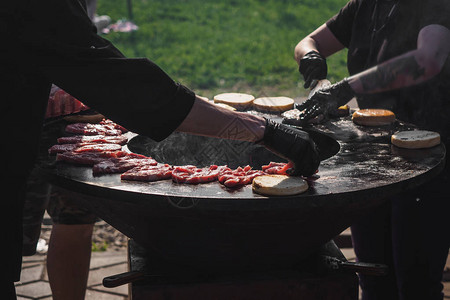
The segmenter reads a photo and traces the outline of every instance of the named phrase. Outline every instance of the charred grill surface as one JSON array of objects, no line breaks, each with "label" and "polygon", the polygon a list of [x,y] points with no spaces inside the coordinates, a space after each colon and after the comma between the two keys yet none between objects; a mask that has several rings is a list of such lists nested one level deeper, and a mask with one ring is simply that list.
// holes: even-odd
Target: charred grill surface
[{"label": "charred grill surface", "polygon": [[[216,182],[199,185],[176,184],[169,180],[149,183],[121,181],[119,174],[94,177],[91,168],[60,163],[56,163],[47,172],[54,183],[68,189],[87,194],[77,203],[91,209],[100,217],[137,242],[162,257],[169,265],[184,266],[190,270],[215,270],[219,272],[281,268],[287,267],[300,261],[345,229],[368,210],[384,201],[385,197],[424,183],[442,171],[446,151],[443,145],[421,150],[399,149],[389,143],[390,135],[396,131],[415,127],[398,121],[388,127],[368,128],[355,125],[349,117],[330,121],[307,129],[320,148],[322,158],[327,158],[320,164],[318,176],[308,179],[311,188],[302,195],[286,197],[267,197],[254,194],[249,186],[234,190],[226,188]],[[262,147],[244,142],[223,141],[204,137],[175,134],[159,144],[138,135],[128,143],[132,151],[152,156],[158,161],[177,165],[192,164],[200,167],[212,164],[227,164],[231,167],[248,164],[256,168],[271,161],[283,161]]]}]

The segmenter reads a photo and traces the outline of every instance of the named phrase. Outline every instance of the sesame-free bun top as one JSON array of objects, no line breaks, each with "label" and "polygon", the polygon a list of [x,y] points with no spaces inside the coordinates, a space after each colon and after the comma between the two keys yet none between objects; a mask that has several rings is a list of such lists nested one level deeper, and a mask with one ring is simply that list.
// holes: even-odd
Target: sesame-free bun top
[{"label": "sesame-free bun top", "polygon": [[430,148],[440,144],[440,134],[436,132],[431,131],[419,130],[412,131],[401,131],[396,133],[391,136],[391,143],[396,146],[402,148],[413,149]]},{"label": "sesame-free bun top", "polygon": [[381,126],[388,125],[395,121],[395,115],[392,111],[383,109],[362,109],[353,113],[352,119],[355,124],[367,126]]},{"label": "sesame-free bun top", "polygon": [[286,196],[299,194],[305,192],[308,188],[308,184],[305,180],[300,177],[296,177],[284,175],[264,175],[262,176],[255,177],[252,183],[252,190],[256,193],[269,196]]},{"label": "sesame-free bun top", "polygon": [[286,97],[280,96],[282,97],[263,97],[257,98],[253,101],[253,105],[255,109],[260,111],[267,112],[281,113],[288,110],[292,109],[294,106],[294,101],[292,98]]},{"label": "sesame-free bun top", "polygon": [[255,97],[249,94],[241,93],[224,93],[214,96],[214,102],[217,103],[223,103],[233,107],[237,109],[244,109],[250,107]]}]

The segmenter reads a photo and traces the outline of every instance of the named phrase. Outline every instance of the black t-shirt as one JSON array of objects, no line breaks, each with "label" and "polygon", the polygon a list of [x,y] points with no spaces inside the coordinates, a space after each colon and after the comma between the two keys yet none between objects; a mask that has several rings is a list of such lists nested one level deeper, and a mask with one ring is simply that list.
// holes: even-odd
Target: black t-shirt
[{"label": "black t-shirt", "polygon": [[[417,48],[417,38],[421,29],[428,25],[437,24],[450,28],[450,3],[446,0],[398,0],[377,0],[352,0],[327,22],[327,26],[335,36],[348,50],[348,58],[347,65],[350,75],[358,73],[382,62]],[[413,123],[425,129],[433,130],[441,133],[444,141],[448,144],[450,137],[450,61],[448,58],[442,72],[434,78],[422,84],[394,91],[358,97],[358,105],[362,108],[384,108],[393,110],[400,120]]]}]

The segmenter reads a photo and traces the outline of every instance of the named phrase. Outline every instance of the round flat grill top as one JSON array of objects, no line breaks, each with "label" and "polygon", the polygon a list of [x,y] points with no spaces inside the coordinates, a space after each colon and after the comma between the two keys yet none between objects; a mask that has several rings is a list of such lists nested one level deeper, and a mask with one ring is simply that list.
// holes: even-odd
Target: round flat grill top
[{"label": "round flat grill top", "polygon": [[[354,124],[349,117],[328,121],[324,124],[311,127],[311,134],[321,150],[322,158],[327,158],[321,162],[318,174],[308,180],[310,187],[308,191],[300,195],[277,198],[286,200],[307,197],[334,197],[347,195],[353,193],[371,193],[376,188],[379,194],[390,194],[423,183],[437,174],[442,169],[445,156],[445,148],[442,144],[429,149],[411,150],[398,148],[390,144],[390,136],[396,131],[414,128],[413,126],[397,121],[386,127],[365,127]],[[275,199],[253,193],[250,185],[237,189],[229,189],[216,182],[194,185],[174,183],[170,180],[146,183],[120,180],[120,174],[93,176],[91,167],[79,166],[55,162],[49,170],[52,182],[67,188],[97,196],[120,197],[127,199],[137,198],[170,197],[183,203],[185,198],[194,199],[251,200]],[[271,161],[284,161],[261,147],[250,143],[195,136],[179,133],[175,133],[161,143],[157,143],[148,138],[140,136],[133,137],[127,146],[131,151],[151,156],[160,162],[178,165],[193,164],[200,166],[225,163],[232,167],[249,164],[256,168]],[[135,135],[129,132],[130,137]]]},{"label": "round flat grill top", "polygon": [[[85,195],[76,197],[77,204],[87,208],[104,220],[157,255],[158,261],[162,261],[166,270],[173,263],[177,273],[181,266],[186,266],[189,271],[230,272],[288,268],[304,259],[376,206],[385,201],[386,197],[422,184],[436,176],[444,167],[445,148],[442,144],[428,149],[413,150],[398,148],[390,144],[390,136],[397,131],[415,128],[397,121],[386,127],[364,127],[356,125],[348,117],[328,121],[307,130],[319,148],[322,161],[317,175],[309,180],[309,189],[304,193],[293,196],[268,197],[253,193],[251,185],[236,189],[228,189],[217,182],[196,185],[180,184],[167,180],[148,183],[144,182],[121,181],[119,173],[94,177],[91,168],[55,162],[53,157],[49,157],[50,163],[48,173],[53,184]],[[131,151],[152,156],[161,162],[176,164],[194,164],[200,166],[216,163],[227,163],[232,167],[249,164],[256,168],[271,161],[281,160],[260,146],[249,143],[190,136],[176,133],[158,144],[147,138],[128,133],[130,137],[135,136],[128,145]],[[263,115],[281,122],[272,115]]]}]

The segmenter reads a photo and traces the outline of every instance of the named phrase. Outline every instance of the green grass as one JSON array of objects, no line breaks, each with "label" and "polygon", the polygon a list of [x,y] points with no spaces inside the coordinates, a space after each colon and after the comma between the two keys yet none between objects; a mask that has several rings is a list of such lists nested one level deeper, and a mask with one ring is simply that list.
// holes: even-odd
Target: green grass
[{"label": "green grass", "polygon": [[104,241],[100,243],[98,243],[92,242],[91,248],[92,252],[103,252],[107,250],[109,246],[108,242]]},{"label": "green grass", "polygon": [[[200,94],[210,97],[220,91],[236,91],[251,92],[257,95],[264,94],[294,96],[305,94],[293,55],[294,48],[300,39],[322,24],[339,10],[348,1],[342,0],[207,0],[133,0],[134,21],[139,26],[139,30],[133,34],[125,33],[112,33],[104,37],[113,42],[127,57],[147,57],[164,69],[173,79],[186,85]],[[97,13],[110,15],[114,21],[128,16],[125,0],[99,0]],[[328,59],[329,78],[332,82],[341,79],[347,75],[345,60],[346,53],[342,52]]]}]

